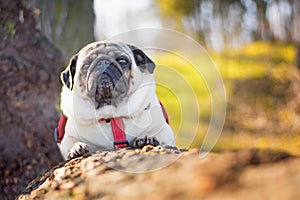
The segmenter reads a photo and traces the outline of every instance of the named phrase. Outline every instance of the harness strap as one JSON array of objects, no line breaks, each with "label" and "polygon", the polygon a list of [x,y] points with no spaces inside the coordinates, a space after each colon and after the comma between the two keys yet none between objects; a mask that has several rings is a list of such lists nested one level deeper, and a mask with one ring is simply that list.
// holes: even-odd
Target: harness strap
[{"label": "harness strap", "polygon": [[64,136],[65,132],[65,126],[67,121],[67,117],[65,115],[61,115],[58,125],[58,126],[59,127],[55,128],[54,133],[54,137],[56,142],[60,144]]},{"label": "harness strap", "polygon": [[161,101],[159,101],[163,114],[165,119],[167,123],[168,125],[169,123],[169,119],[167,111],[163,104],[162,105]]},{"label": "harness strap", "polygon": [[[125,130],[123,121],[121,117],[117,117],[119,118],[102,119],[102,117],[99,121],[105,120],[108,124],[110,122],[111,124],[112,132],[114,139],[114,140],[113,144],[115,149],[117,149],[129,147],[129,144],[127,139],[126,138]],[[65,132],[65,126],[67,121],[67,117],[65,115],[61,115],[58,125],[58,126],[54,131],[54,135],[55,141],[59,144],[60,144],[64,136]],[[166,109],[161,102],[159,102],[165,119],[168,124],[169,124],[169,120],[167,111]]]},{"label": "harness strap", "polygon": [[121,117],[117,117],[119,118],[111,118],[110,121],[112,129],[112,131],[114,138],[114,144],[113,142],[115,149],[117,149],[129,147],[129,144],[127,140],[126,141],[126,137],[123,121]]}]

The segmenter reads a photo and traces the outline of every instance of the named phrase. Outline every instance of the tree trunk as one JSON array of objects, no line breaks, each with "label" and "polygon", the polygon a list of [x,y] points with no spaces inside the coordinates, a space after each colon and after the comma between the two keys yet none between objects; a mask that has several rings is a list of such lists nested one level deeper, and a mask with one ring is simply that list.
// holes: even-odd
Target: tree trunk
[{"label": "tree trunk", "polygon": [[43,33],[56,45],[61,49],[67,61],[84,46],[89,43],[95,40],[93,31],[95,18],[93,8],[93,0],[62,0],[29,0],[29,2],[39,9],[38,22],[39,20],[39,26]]},{"label": "tree trunk", "polygon": [[33,12],[23,0],[0,0],[0,83],[0,95],[1,99],[0,104],[0,159],[0,195],[1,199],[13,199],[28,182],[31,179],[61,160],[59,152],[53,139],[53,129],[56,125],[58,117],[57,109],[55,108],[58,103],[60,86],[59,79],[59,73],[65,65],[63,58],[62,53],[50,43],[46,37],[42,35],[40,31],[36,29],[35,17]]}]

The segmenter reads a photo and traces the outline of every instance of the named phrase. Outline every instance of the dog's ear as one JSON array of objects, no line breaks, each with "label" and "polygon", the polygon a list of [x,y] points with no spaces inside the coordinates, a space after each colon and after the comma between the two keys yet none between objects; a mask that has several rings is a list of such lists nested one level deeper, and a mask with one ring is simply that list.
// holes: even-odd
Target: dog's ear
[{"label": "dog's ear", "polygon": [[77,60],[78,56],[76,55],[72,57],[68,66],[61,74],[61,80],[64,85],[71,90],[72,90],[74,82],[74,76],[75,76]]},{"label": "dog's ear", "polygon": [[155,68],[155,63],[141,50],[134,46],[130,45],[128,45],[132,52],[135,60],[136,65],[139,67],[142,72],[144,72],[144,70],[146,70],[151,73],[153,73]]}]

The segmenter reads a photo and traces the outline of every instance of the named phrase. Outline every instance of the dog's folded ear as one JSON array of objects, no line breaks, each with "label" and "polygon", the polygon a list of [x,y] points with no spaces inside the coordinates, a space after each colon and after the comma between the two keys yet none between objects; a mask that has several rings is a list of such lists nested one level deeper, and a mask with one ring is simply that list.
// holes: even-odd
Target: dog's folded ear
[{"label": "dog's folded ear", "polygon": [[74,76],[75,76],[77,60],[78,56],[76,55],[72,57],[69,64],[65,70],[61,73],[61,80],[64,85],[71,90],[72,90],[74,82]]},{"label": "dog's folded ear", "polygon": [[143,51],[132,45],[128,45],[132,52],[135,60],[136,65],[139,67],[142,72],[144,72],[144,70],[146,70],[151,73],[153,73],[155,68],[155,64]]}]

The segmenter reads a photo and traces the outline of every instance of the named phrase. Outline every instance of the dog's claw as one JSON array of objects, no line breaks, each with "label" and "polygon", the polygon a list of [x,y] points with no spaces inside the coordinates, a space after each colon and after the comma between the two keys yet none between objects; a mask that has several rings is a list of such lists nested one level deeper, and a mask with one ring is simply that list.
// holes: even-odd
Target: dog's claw
[{"label": "dog's claw", "polygon": [[68,151],[68,159],[70,159],[78,157],[84,155],[84,154],[89,152],[88,148],[86,144],[81,142],[77,142],[79,143],[75,143],[72,148]]},{"label": "dog's claw", "polygon": [[156,137],[144,136],[145,137],[140,137],[136,138],[133,144],[134,149],[135,148],[139,148],[142,149],[143,147],[147,145],[158,146],[159,144],[159,142]]}]

